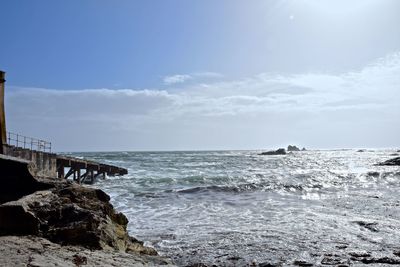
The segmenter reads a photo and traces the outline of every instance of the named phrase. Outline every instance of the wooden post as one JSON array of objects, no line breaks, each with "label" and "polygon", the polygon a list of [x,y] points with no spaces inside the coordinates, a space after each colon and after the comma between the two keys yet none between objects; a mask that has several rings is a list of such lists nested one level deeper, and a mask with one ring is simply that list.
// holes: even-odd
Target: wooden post
[{"label": "wooden post", "polygon": [[[77,173],[77,177],[75,181],[79,183],[80,183],[81,175],[81,170],[78,166]],[[75,175],[74,178],[75,180]]]},{"label": "wooden post", "polygon": [[63,165],[60,165],[58,168],[58,178],[63,179],[64,179],[65,175],[65,170]]},{"label": "wooden post", "polygon": [[5,72],[1,71],[0,72],[0,136],[0,154],[3,154],[3,145],[7,144],[6,129],[5,111],[4,104],[4,92],[5,76]]},{"label": "wooden post", "polygon": [[91,170],[91,174],[90,172],[91,178],[91,184],[93,184],[95,180],[94,175],[94,170]]}]

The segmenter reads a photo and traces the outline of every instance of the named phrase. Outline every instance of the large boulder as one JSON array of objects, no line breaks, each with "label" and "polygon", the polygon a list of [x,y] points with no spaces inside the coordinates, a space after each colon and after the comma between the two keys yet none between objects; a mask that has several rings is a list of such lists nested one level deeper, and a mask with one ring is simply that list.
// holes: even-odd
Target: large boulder
[{"label": "large boulder", "polygon": [[158,254],[154,249],[143,246],[142,242],[130,237],[127,232],[127,218],[121,213],[116,212],[110,202],[110,197],[101,190],[85,187],[65,180],[37,177],[32,175],[30,162],[12,157],[0,155],[0,168],[1,172],[0,179],[1,184],[0,191],[0,235],[33,235],[41,237],[62,245],[76,245],[93,249],[114,250],[151,255]]},{"label": "large boulder", "polygon": [[38,191],[28,195],[18,200],[5,203],[0,206],[0,235],[35,235],[46,238],[53,242],[64,245],[77,245],[93,249],[97,249],[116,250],[126,252],[136,252],[144,254],[153,255],[157,254],[154,249],[143,246],[143,243],[129,236],[126,229],[128,221],[126,217],[121,213],[117,213],[109,202],[110,198],[103,190],[88,188],[78,185],[65,182],[62,186],[58,185],[51,190]]}]

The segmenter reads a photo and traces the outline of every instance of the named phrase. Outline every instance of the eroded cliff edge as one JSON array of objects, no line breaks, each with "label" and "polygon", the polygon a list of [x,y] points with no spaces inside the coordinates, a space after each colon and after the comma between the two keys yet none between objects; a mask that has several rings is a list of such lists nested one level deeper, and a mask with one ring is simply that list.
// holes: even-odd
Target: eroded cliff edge
[{"label": "eroded cliff edge", "polygon": [[128,219],[121,213],[117,213],[110,202],[110,197],[101,190],[84,187],[70,182],[42,177],[33,177],[29,171],[32,167],[30,162],[5,156],[0,156],[0,184],[0,239],[0,262],[8,263],[12,266],[78,266],[82,265],[91,266],[98,266],[100,261],[102,266],[156,266],[165,265],[174,266],[168,259],[158,256],[154,249],[144,246],[142,242],[128,235],[127,230]]}]

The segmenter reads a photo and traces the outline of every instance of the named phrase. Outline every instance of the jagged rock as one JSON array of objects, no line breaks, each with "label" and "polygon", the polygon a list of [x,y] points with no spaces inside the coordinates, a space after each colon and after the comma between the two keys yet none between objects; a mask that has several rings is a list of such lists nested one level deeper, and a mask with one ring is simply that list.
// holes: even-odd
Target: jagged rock
[{"label": "jagged rock", "polygon": [[300,151],[300,150],[297,146],[293,145],[294,146],[290,145],[287,147],[287,151],[292,151],[290,152],[296,151]]},{"label": "jagged rock", "polygon": [[295,260],[293,263],[293,265],[297,266],[306,267],[313,266],[313,264],[302,260]]},{"label": "jagged rock", "polygon": [[349,255],[352,257],[358,258],[371,257],[371,253],[366,251],[357,251],[353,252],[349,252]]},{"label": "jagged rock", "polygon": [[300,150],[302,151],[306,151],[306,148],[304,147]]},{"label": "jagged rock", "polygon": [[378,258],[372,257],[366,257],[360,258],[352,257],[354,258],[350,258],[354,261],[359,261],[365,264],[383,264],[396,265],[400,265],[400,259],[396,257],[376,257]]},{"label": "jagged rock", "polygon": [[366,152],[366,150],[364,149],[360,149],[356,151],[361,153],[362,152]]},{"label": "jagged rock", "polygon": [[279,263],[273,263],[265,262],[263,263],[258,264],[258,267],[280,267],[283,265]]},{"label": "jagged rock", "polygon": [[269,151],[260,153],[259,155],[284,155],[286,154],[286,150],[283,148],[279,148],[278,150],[274,151]]},{"label": "jagged rock", "polygon": [[121,213],[116,212],[110,202],[110,197],[101,190],[89,188],[63,180],[31,176],[30,162],[10,157],[0,156],[0,163],[1,170],[0,181],[2,185],[0,189],[0,236],[11,235],[21,236],[26,235],[32,235],[45,238],[53,242],[63,245],[75,245],[93,249],[125,252],[152,255],[158,255],[153,248],[145,247],[142,242],[129,236],[126,229],[128,221],[126,217]]},{"label": "jagged rock", "polygon": [[397,158],[390,159],[381,163],[376,164],[378,165],[383,166],[400,166],[400,157],[395,157]]},{"label": "jagged rock", "polygon": [[129,237],[126,228],[128,221],[126,217],[120,213],[116,213],[109,201],[109,196],[99,189],[93,189],[74,184],[65,183],[61,188],[59,186],[51,190],[37,191],[18,200],[5,203],[0,206],[0,235],[35,235],[46,238],[53,242],[65,245],[78,245],[93,249],[119,250],[125,252],[131,251],[151,255],[157,255],[156,251],[151,248],[144,247],[142,242]]},{"label": "jagged rock", "polygon": [[29,266],[33,267],[62,266],[66,267],[87,266],[92,266],[117,267],[122,266],[127,267],[154,266],[174,266],[169,259],[160,256],[140,255],[115,251],[93,250],[75,246],[62,246],[43,238],[32,236],[24,236],[20,237],[14,236],[2,236],[0,239],[0,266]]},{"label": "jagged rock", "polygon": [[366,175],[374,177],[375,178],[379,178],[380,174],[380,173],[375,171],[371,171],[366,173],[368,174]]},{"label": "jagged rock", "polygon": [[369,230],[373,232],[379,232],[379,230],[377,226],[378,226],[378,223],[377,222],[373,222],[369,223],[371,222],[359,221],[354,221],[354,223],[355,223],[361,227],[362,227]]}]

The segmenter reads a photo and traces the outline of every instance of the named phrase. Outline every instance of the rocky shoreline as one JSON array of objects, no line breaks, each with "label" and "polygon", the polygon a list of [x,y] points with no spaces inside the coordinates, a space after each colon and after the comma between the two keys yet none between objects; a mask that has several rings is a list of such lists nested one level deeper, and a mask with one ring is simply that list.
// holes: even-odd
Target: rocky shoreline
[{"label": "rocky shoreline", "polygon": [[0,266],[129,266],[174,266],[169,259],[158,256],[157,252],[152,248],[144,246],[142,242],[128,235],[127,230],[128,219],[121,213],[117,213],[110,202],[110,197],[101,190],[89,188],[71,182],[42,177],[35,177],[31,175],[29,162],[12,158],[3,158],[0,163],[2,172],[0,195]]}]

